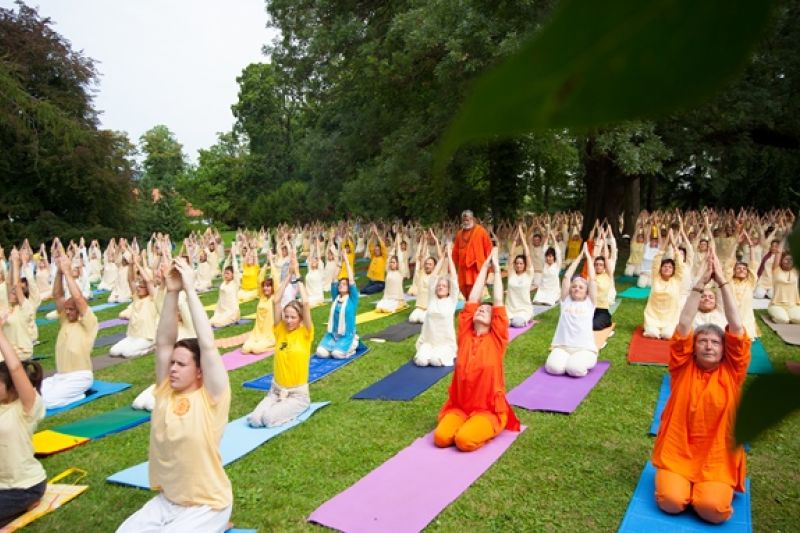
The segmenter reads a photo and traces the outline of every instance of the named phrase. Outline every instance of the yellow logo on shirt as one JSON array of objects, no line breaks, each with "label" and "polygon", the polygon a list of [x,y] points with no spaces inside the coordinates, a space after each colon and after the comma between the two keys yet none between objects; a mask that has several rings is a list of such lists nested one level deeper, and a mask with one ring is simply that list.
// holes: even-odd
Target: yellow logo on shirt
[{"label": "yellow logo on shirt", "polygon": [[189,412],[190,406],[190,401],[186,398],[180,398],[175,404],[174,409],[174,413],[178,416],[182,416]]}]

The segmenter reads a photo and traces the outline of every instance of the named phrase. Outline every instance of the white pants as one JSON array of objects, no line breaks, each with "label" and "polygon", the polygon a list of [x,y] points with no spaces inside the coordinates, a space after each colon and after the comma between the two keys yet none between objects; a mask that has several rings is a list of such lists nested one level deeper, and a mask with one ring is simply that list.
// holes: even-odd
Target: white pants
[{"label": "white pants", "polygon": [[376,310],[380,312],[392,313],[396,312],[402,302],[394,299],[384,298],[378,302],[376,306]]},{"label": "white pants", "polygon": [[582,348],[560,347],[554,347],[549,355],[545,364],[545,371],[554,375],[561,375],[566,374],[575,377],[582,377],[586,376],[589,370],[595,367],[597,360],[597,353]]},{"label": "white pants", "polygon": [[775,305],[770,305],[768,308],[768,313],[774,322],[781,324],[787,324],[791,323],[796,324],[800,324],[800,306],[793,306],[789,308]]},{"label": "white pants", "polygon": [[146,354],[152,350],[154,346],[154,340],[135,337],[126,337],[121,340],[112,346],[108,353],[112,356],[118,356],[128,358],[138,357]]},{"label": "white pants", "polygon": [[273,378],[271,389],[265,397],[248,417],[248,423],[253,427],[272,427],[284,424],[294,419],[308,408],[310,404],[310,397],[308,384],[289,388],[278,385]]},{"label": "white pants", "polygon": [[640,266],[639,264],[633,265],[635,264],[626,264],[625,270],[624,272],[625,276],[631,277],[634,276],[638,276],[640,273]]},{"label": "white pants", "polygon": [[153,384],[139,394],[135,399],[132,404],[132,409],[152,411],[155,405],[155,399],[154,394],[155,384]]},{"label": "white pants", "polygon": [[767,298],[768,299],[772,299],[773,294],[773,290],[770,288],[756,287],[754,291],[754,298],[759,299]]},{"label": "white pants", "polygon": [[510,319],[510,326],[514,328],[522,328],[528,325],[532,317],[528,316],[511,316]]},{"label": "white pants", "polygon": [[651,287],[651,272],[641,272],[637,281],[637,287],[641,288]]},{"label": "white pants", "polygon": [[426,314],[426,310],[419,308],[415,308],[411,313],[408,319],[409,323],[416,323],[423,324]]},{"label": "white pants", "polygon": [[41,389],[42,395],[46,408],[55,408],[64,406],[84,398],[86,392],[91,386],[93,382],[93,372],[88,371],[78,371],[66,373],[57,373],[51,377],[45,378],[42,383]]},{"label": "white pants", "polygon": [[676,325],[658,326],[650,326],[648,325],[644,327],[643,336],[653,338],[668,339],[672,338]]},{"label": "white pants", "polygon": [[221,533],[226,531],[232,511],[232,505],[217,511],[207,505],[185,506],[175,504],[169,501],[162,493],[150,500],[138,511],[132,515],[117,529],[117,533],[182,533],[186,532],[207,533]]},{"label": "white pants", "polygon": [[456,347],[443,345],[441,346],[435,346],[429,343],[422,343],[417,350],[413,361],[418,366],[453,366],[456,355]]}]

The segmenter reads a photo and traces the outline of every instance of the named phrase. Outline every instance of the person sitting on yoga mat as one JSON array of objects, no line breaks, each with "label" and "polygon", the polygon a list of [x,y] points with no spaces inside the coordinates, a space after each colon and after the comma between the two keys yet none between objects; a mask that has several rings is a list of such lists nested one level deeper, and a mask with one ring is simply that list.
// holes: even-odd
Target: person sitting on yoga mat
[{"label": "person sitting on yoga mat", "polygon": [[[414,280],[412,285],[413,291],[409,289],[409,294],[416,295],[415,309],[411,313],[408,320],[411,323],[424,323],[425,318],[429,303],[430,283],[432,278],[432,274],[437,264],[437,260],[433,257],[427,254],[427,241],[423,246],[423,241],[426,234],[424,232],[421,239],[417,251]],[[431,228],[430,234],[438,251],[438,256],[443,258],[443,254],[440,248],[439,242]]]},{"label": "person sitting on yoga mat", "polygon": [[778,246],[777,258],[774,262],[772,275],[773,295],[768,308],[768,312],[773,321],[780,324],[800,324],[800,291],[798,291],[798,270],[794,268],[792,256],[788,252],[784,252],[782,243]]},{"label": "person sitting on yoga mat", "polygon": [[35,458],[32,437],[37,425],[45,417],[45,405],[39,393],[42,377],[42,370],[39,364],[34,362],[21,362],[15,350],[3,332],[6,316],[0,316],[0,351],[4,359],[0,364],[0,441],[2,449],[0,456],[0,527],[4,526],[36,505],[45,493],[47,483],[45,470]]},{"label": "person sitting on yoga mat", "polygon": [[596,298],[596,305],[593,320],[593,330],[598,331],[610,327],[612,323],[609,307],[616,297],[615,281],[613,277],[617,259],[617,251],[616,242],[611,227],[609,226],[600,230],[601,236],[595,243],[593,261],[597,291]]},{"label": "person sitting on yoga mat", "polygon": [[[453,366],[457,350],[456,338],[453,320],[458,302],[458,283],[455,264],[453,262],[451,252],[452,244],[448,243],[446,250],[446,254],[432,272],[428,295],[426,295],[427,307],[421,333],[416,342],[416,353],[414,359],[414,363],[419,366]],[[439,275],[444,267],[445,260],[449,268],[443,275]]]},{"label": "person sitting on yoga mat", "polygon": [[240,277],[238,270],[238,265],[236,249],[237,245],[234,241],[231,246],[231,250],[223,269],[223,281],[220,286],[217,304],[213,314],[210,320],[211,326],[219,328],[227,326],[240,320],[240,312],[238,296]]},{"label": "person sitting on yoga mat", "polygon": [[[98,330],[98,322],[72,275],[72,270],[69,258],[62,254],[56,258],[57,269],[53,292],[60,324],[55,347],[56,374],[42,381],[42,397],[47,408],[61,407],[84,398],[93,381],[91,354]],[[65,301],[63,283],[65,279],[72,296]]]},{"label": "person sitting on yoga mat", "polygon": [[548,242],[552,244],[545,252],[545,262],[543,269],[541,282],[538,286],[533,301],[534,304],[538,304],[552,306],[560,299],[560,283],[559,279],[562,262],[562,256],[561,248],[555,241],[555,237],[551,230],[549,234]]},{"label": "person sitting on yoga mat", "polygon": [[755,274],[751,269],[751,265],[756,265],[757,261],[755,247],[747,232],[743,231],[744,236],[749,245],[749,262],[740,261],[736,262],[732,273],[731,284],[732,291],[736,299],[739,314],[748,335],[751,339],[757,339],[760,335],[756,325],[753,307],[753,298],[757,282]]},{"label": "person sitting on yoga mat", "polygon": [[[232,508],[232,488],[221,461],[219,447],[228,419],[231,397],[228,375],[215,345],[210,323],[195,288],[194,271],[184,258],[177,258],[166,279],[166,294],[156,336],[156,403],[152,414],[149,453],[149,485],[160,493],[118,527],[118,532],[163,531],[167,526],[174,531],[221,532],[227,530]],[[198,337],[177,341],[178,294],[184,290]]]},{"label": "person sitting on yoga mat", "polygon": [[[448,393],[448,398],[439,413],[438,424],[434,433],[434,444],[439,447],[448,447],[454,444],[460,451],[473,451],[481,447],[505,429],[519,431],[520,423],[506,398],[503,364],[503,360],[508,341],[508,329],[509,323],[503,303],[503,288],[500,273],[498,250],[493,247],[478,273],[464,308],[458,319],[458,352],[454,373]],[[481,304],[480,300],[490,264],[496,274],[493,290],[493,302]]]},{"label": "person sitting on yoga mat", "polygon": [[693,321],[693,328],[697,329],[702,326],[708,324],[713,324],[724,330],[727,324],[727,321],[724,314],[719,308],[717,301],[717,293],[712,289],[707,287],[702,291],[699,302],[697,312]]},{"label": "person sitting on yoga mat", "polygon": [[324,266],[322,262],[320,244],[318,238],[314,236],[310,251],[310,254],[307,260],[308,264],[308,269],[305,278],[305,284],[308,295],[308,303],[312,308],[324,304],[323,274]]},{"label": "person sitting on yoga mat", "polygon": [[680,303],[681,281],[684,274],[683,261],[674,259],[676,251],[672,230],[670,230],[667,239],[661,244],[668,249],[674,258],[664,258],[665,249],[661,248],[659,252],[653,260],[653,269],[658,268],[658,274],[653,277],[651,290],[644,313],[644,327],[643,335],[647,337],[669,339],[673,334],[680,312]]},{"label": "person sitting on yoga mat", "polygon": [[[737,406],[750,360],[751,341],[742,325],[734,296],[713,248],[707,261],[700,267],[699,277],[683,309],[672,341],[669,368],[671,379],[671,393],[664,409],[651,461],[657,469],[655,480],[655,498],[659,507],[669,514],[681,513],[690,504],[701,518],[712,523],[722,523],[732,516],[731,504],[734,491],[743,492],[746,474],[745,454],[741,446],[732,448],[732,434]],[[728,325],[726,332],[712,323],[692,330],[692,325],[704,287],[712,277],[720,288]]]},{"label": "person sitting on yoga mat", "polygon": [[20,275],[20,270],[23,265],[19,251],[14,247],[9,256],[10,265],[9,278],[10,285],[7,290],[7,295],[9,307],[2,328],[5,335],[14,348],[16,353],[21,360],[26,361],[33,356],[33,341],[29,325],[31,320],[35,321],[35,309],[29,299],[28,286],[23,284]]},{"label": "person sitting on yoga mat", "polygon": [[594,340],[593,329],[593,321],[597,291],[593,262],[586,242],[581,253],[588,267],[588,280],[579,276],[573,277],[581,258],[576,258],[570,265],[563,278],[559,321],[551,345],[551,351],[545,363],[545,371],[551,374],[558,375],[566,374],[575,377],[587,376],[588,371],[597,365],[597,347]]},{"label": "person sitting on yoga mat", "polygon": [[[508,277],[506,303],[506,307],[510,320],[511,327],[518,328],[524,327],[533,319],[533,307],[530,293],[534,278],[534,268],[531,258],[531,253],[521,225],[519,225],[514,240],[511,245],[512,250],[517,241],[521,242],[523,254],[517,255],[513,261],[513,268],[508,268]],[[541,274],[537,281],[541,284]]]},{"label": "person sitting on yoga mat", "polygon": [[366,252],[371,254],[371,258],[367,273],[367,283],[360,292],[366,295],[375,294],[383,291],[385,286],[385,281],[387,266],[387,247],[378,232],[377,227],[373,224],[370,229],[371,235],[366,247]]},{"label": "person sitting on yoga mat", "polygon": [[[276,350],[274,360],[274,373],[270,390],[266,396],[248,417],[249,424],[254,427],[270,427],[282,425],[294,419],[310,406],[309,384],[309,364],[314,331],[307,291],[301,281],[296,283],[301,298],[300,302],[293,300],[284,307],[282,313],[280,307],[281,295],[290,280],[288,276],[282,283],[274,300],[274,332]],[[299,267],[294,263],[294,274],[299,278]]]},{"label": "person sitting on yoga mat", "polygon": [[399,235],[392,249],[385,277],[385,284],[383,297],[376,303],[376,310],[380,312],[393,313],[406,306],[403,285],[403,276],[400,267],[400,259],[397,253],[399,246]]},{"label": "person sitting on yoga mat", "polygon": [[[276,342],[273,330],[274,324],[274,301],[274,280],[270,278],[261,279],[259,290],[259,299],[256,311],[256,317],[253,329],[241,349],[242,353],[257,354],[263,353],[274,347]],[[288,276],[284,281],[289,280]],[[266,270],[262,272],[266,275]]]},{"label": "person sitting on yoga mat", "polygon": [[329,314],[327,331],[321,340],[316,351],[316,356],[324,358],[333,357],[339,359],[347,358],[354,354],[359,344],[359,338],[356,332],[356,315],[359,298],[359,292],[354,279],[354,275],[346,252],[343,248],[340,259],[346,269],[348,277],[343,278],[332,284],[331,290],[333,300]]},{"label": "person sitting on yoga mat", "polygon": [[155,288],[152,277],[143,266],[141,258],[137,255],[131,263],[128,272],[128,281],[133,299],[129,320],[125,337],[111,347],[108,354],[114,357],[120,357],[129,358],[138,357],[146,354],[152,350],[155,340],[157,313],[154,297],[155,293]]}]

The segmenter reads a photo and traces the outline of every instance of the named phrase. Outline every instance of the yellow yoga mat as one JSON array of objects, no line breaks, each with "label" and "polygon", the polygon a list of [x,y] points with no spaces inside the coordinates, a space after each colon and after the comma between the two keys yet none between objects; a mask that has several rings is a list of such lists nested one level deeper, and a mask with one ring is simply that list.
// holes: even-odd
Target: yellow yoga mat
[{"label": "yellow yoga mat", "polygon": [[86,472],[76,468],[71,468],[52,478],[48,483],[45,493],[37,506],[0,529],[0,533],[9,533],[22,528],[45,515],[57,509],[89,489],[89,485],[84,485],[55,484],[55,482],[60,480],[74,473],[81,474],[77,481],[85,477]]},{"label": "yellow yoga mat", "polygon": [[362,313],[356,316],[356,324],[359,324],[383,318],[402,311],[409,306],[402,306],[392,313],[385,312],[376,310]]},{"label": "yellow yoga mat", "polygon": [[73,448],[90,440],[89,438],[70,435],[50,430],[44,430],[34,434],[32,438],[35,454],[43,456],[49,455]]},{"label": "yellow yoga mat", "polygon": [[248,319],[255,320],[256,318],[256,313],[250,313],[252,314],[245,315],[240,318],[244,319]]},{"label": "yellow yoga mat", "polygon": [[212,304],[211,304],[204,306],[204,310],[209,311],[213,311],[216,309],[217,305],[216,303]]}]

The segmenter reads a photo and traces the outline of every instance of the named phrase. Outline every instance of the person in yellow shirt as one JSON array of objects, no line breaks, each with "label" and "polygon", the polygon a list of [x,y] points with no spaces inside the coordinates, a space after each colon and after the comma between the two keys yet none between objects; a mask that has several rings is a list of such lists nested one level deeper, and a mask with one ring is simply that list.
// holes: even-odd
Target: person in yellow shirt
[{"label": "person in yellow shirt", "polygon": [[768,313],[774,322],[781,324],[800,324],[800,292],[798,288],[798,271],[794,266],[792,256],[787,252],[783,252],[783,244],[781,244],[776,255],[777,259],[773,263],[772,277],[773,287],[773,295],[768,308]]},{"label": "person in yellow shirt", "polygon": [[370,264],[367,273],[368,282],[360,292],[366,295],[379,293],[383,291],[385,287],[386,268],[388,255],[387,248],[383,240],[379,234],[376,226],[373,224],[371,228],[371,232],[374,239],[371,237],[367,244],[368,251],[372,254]]},{"label": "person in yellow shirt", "polygon": [[[274,326],[275,342],[274,373],[271,388],[267,395],[247,418],[252,427],[271,427],[284,424],[292,420],[305,411],[310,404],[310,399],[308,382],[311,348],[314,332],[307,292],[302,282],[298,281],[297,286],[301,297],[301,301],[293,300],[284,306],[282,312],[280,306],[281,296],[288,283],[290,276],[286,276],[278,290],[277,297],[273,298],[274,306]],[[296,260],[292,260],[295,276],[299,277],[299,270]]]},{"label": "person in yellow shirt", "polygon": [[2,449],[0,456],[0,528],[6,525],[38,502],[46,492],[46,474],[44,468],[34,457],[32,437],[38,423],[44,418],[45,412],[44,403],[38,392],[42,381],[42,370],[37,362],[21,362],[15,350],[3,332],[5,319],[0,316],[0,351],[5,359],[0,364],[0,441]]},{"label": "person in yellow shirt", "polygon": [[[132,262],[129,269],[128,278],[133,299],[132,308],[125,338],[114,344],[109,351],[110,356],[130,358],[142,356],[151,351],[154,345],[157,316],[157,311],[154,299],[155,289],[152,278],[141,265],[138,258]],[[138,272],[139,278],[135,277]]]},{"label": "person in yellow shirt", "polygon": [[240,288],[238,292],[238,298],[240,303],[250,301],[258,298],[260,268],[258,262],[257,250],[255,248],[246,252],[244,262]]},{"label": "person in yellow shirt", "polygon": [[[137,533],[143,531],[176,531],[221,532],[227,530],[233,501],[231,484],[223,468],[219,446],[228,419],[231,397],[228,375],[215,345],[211,326],[195,289],[194,271],[186,260],[180,258],[175,260],[165,282],[167,291],[156,336],[156,403],[152,414],[149,459],[149,479],[151,488],[160,492],[123,523],[116,531],[124,533]],[[198,337],[177,341],[178,293],[184,290]]]},{"label": "person in yellow shirt", "polygon": [[[9,279],[11,284],[8,288],[8,312],[2,328],[4,334],[12,345],[21,360],[25,361],[30,359],[33,354],[33,340],[30,335],[29,325],[32,315],[35,321],[35,310],[26,294],[20,278],[20,269],[22,265],[19,251],[14,247],[9,256],[10,264]],[[4,360],[0,355],[0,361]]]},{"label": "person in yellow shirt", "polygon": [[[60,323],[55,349],[56,374],[42,381],[42,397],[47,408],[61,407],[85,397],[85,393],[93,383],[91,353],[98,330],[98,323],[72,274],[70,259],[62,253],[56,259],[57,269],[53,292]],[[68,299],[64,298],[64,279],[72,296]]]}]

